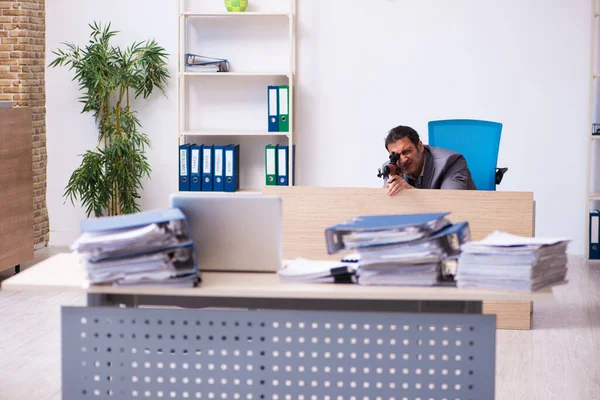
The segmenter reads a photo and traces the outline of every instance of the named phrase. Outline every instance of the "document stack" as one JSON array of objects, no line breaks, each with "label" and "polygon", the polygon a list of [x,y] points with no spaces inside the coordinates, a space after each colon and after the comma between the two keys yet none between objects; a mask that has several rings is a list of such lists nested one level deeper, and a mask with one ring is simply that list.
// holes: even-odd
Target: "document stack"
[{"label": "document stack", "polygon": [[448,213],[388,215],[358,217],[326,230],[327,249],[330,254],[345,250],[354,250],[358,255],[358,283],[365,285],[408,285],[429,286],[437,284],[442,280],[445,264],[458,256],[461,244],[467,242],[470,238],[469,226],[467,222],[453,224],[445,218]]},{"label": "document stack", "polygon": [[458,262],[457,286],[464,288],[499,289],[532,292],[553,285],[565,282],[567,270],[567,260],[566,251],[569,240],[561,238],[536,238],[524,237],[496,231],[482,240],[468,243],[462,246],[461,253]]},{"label": "document stack", "polygon": [[279,278],[282,283],[356,283],[356,265],[351,263],[340,263],[335,261],[307,260],[302,258],[298,258],[294,260],[287,261],[278,273]]},{"label": "document stack", "polygon": [[81,254],[84,261],[87,285],[108,284],[115,286],[156,285],[193,287],[199,282],[195,246],[190,234],[186,218],[179,208],[168,208],[119,216],[94,218],[85,220],[80,223],[82,233],[71,247],[74,252]]},{"label": "document stack", "polygon": [[185,66],[186,72],[192,72],[209,73],[214,72],[229,72],[229,63],[227,59],[207,57],[195,54],[187,53],[185,56]]}]

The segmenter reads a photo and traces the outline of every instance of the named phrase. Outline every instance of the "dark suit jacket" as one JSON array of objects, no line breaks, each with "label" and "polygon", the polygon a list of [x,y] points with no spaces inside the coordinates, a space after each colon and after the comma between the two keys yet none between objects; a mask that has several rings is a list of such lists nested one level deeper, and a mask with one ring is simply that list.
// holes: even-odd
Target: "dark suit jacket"
[{"label": "dark suit jacket", "polygon": [[[403,177],[408,183],[417,188],[426,189],[470,190],[475,190],[477,189],[473,181],[464,156],[446,149],[433,147],[426,145],[424,147],[426,160],[422,179],[414,180],[405,175]],[[389,161],[382,165],[387,165]],[[384,179],[384,187],[386,181]]]}]

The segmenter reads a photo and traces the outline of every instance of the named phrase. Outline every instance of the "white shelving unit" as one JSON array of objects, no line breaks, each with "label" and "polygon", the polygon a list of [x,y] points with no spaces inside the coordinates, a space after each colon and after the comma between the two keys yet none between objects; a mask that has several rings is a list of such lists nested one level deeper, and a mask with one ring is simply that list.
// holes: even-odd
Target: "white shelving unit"
[{"label": "white shelving unit", "polygon": [[283,136],[288,137],[290,132],[285,132],[251,131],[185,131],[181,132],[181,136],[228,136],[226,137],[235,136]]},{"label": "white shelving unit", "polygon": [[[596,59],[600,54],[597,49],[597,45],[598,25],[600,21],[600,14],[598,6],[598,0],[590,0],[591,6],[591,28],[590,71],[589,80],[590,84],[589,99],[589,120],[587,136],[587,166],[585,232],[584,236],[585,240],[584,242],[586,258],[589,258],[590,251],[589,247],[590,239],[590,219],[589,212],[596,208],[594,204],[600,201],[600,188],[593,183],[599,179],[594,173],[596,171],[600,172],[600,168],[595,168],[595,166],[600,166],[600,151],[593,151],[595,147],[600,150],[600,135],[592,135],[593,123],[600,123],[598,108],[600,104],[597,91],[600,84],[600,71],[597,71]],[[592,261],[600,261],[600,260],[589,260]]]},{"label": "white shelving unit", "polygon": [[226,73],[210,72],[183,72],[177,74],[180,76],[216,76],[221,77],[244,76],[254,76],[275,77],[288,77],[291,75],[288,73],[271,73],[249,72],[230,72]]},{"label": "white shelving unit", "polygon": [[277,16],[292,17],[294,13],[280,13],[258,12],[232,12],[204,13],[188,12],[184,12],[180,14],[186,17],[191,17],[210,17],[219,16],[236,17],[259,16],[264,16],[268,17],[273,16]]},{"label": "white shelving unit", "polygon": [[[272,142],[265,142],[272,138],[273,143],[288,145],[290,150],[288,167],[289,185],[293,185],[294,177],[294,125],[295,115],[294,110],[296,63],[296,0],[287,0],[290,12],[259,12],[255,11],[237,12],[227,12],[222,0],[214,1],[210,10],[187,10],[187,0],[179,0],[178,25],[178,59],[177,82],[178,97],[177,106],[177,136],[178,144],[194,142],[200,144],[211,144],[217,141],[232,143],[244,141],[245,145],[240,145],[240,171],[245,170],[252,171],[251,185],[244,181],[244,175],[240,174],[240,190],[247,191],[260,190],[265,184],[264,157],[264,146],[255,145],[247,161],[244,156],[245,147],[252,141],[261,141],[266,145]],[[197,32],[189,33],[191,26],[197,27],[208,21],[212,26],[221,22],[231,25],[231,21],[235,21],[235,29],[243,29],[245,24],[261,28],[272,25],[280,28],[283,21],[287,21],[288,54],[283,54],[286,58],[286,68],[268,71],[269,64],[260,69],[252,68],[244,70],[236,60],[223,54],[199,54],[206,56],[228,58],[231,72],[208,73],[198,72],[186,72],[185,67],[185,53],[199,53],[189,46],[190,40],[215,40],[215,37],[198,37]],[[192,118],[202,120],[203,111],[214,118],[215,112],[207,107],[190,108],[198,93],[190,89],[193,85],[201,85],[207,82],[213,90],[221,85],[229,85],[229,91],[236,94],[232,100],[241,103],[245,95],[254,99],[254,110],[258,109],[256,98],[264,98],[263,124],[256,124],[256,113],[251,114],[254,125],[242,128],[227,126],[233,119],[240,125],[240,118],[222,118],[222,123],[217,126],[203,127],[191,122]],[[269,132],[267,112],[267,86],[281,84],[289,86],[289,132]],[[256,7],[260,5],[261,0],[252,0],[249,7]],[[212,93],[202,92],[202,96],[210,96]],[[264,87],[261,92],[257,94],[258,87]],[[228,44],[231,50],[232,42],[231,38]],[[213,11],[220,7],[223,12]],[[244,162],[254,162],[249,166]],[[261,151],[260,156],[254,152]],[[230,89],[235,84],[235,90]]]}]

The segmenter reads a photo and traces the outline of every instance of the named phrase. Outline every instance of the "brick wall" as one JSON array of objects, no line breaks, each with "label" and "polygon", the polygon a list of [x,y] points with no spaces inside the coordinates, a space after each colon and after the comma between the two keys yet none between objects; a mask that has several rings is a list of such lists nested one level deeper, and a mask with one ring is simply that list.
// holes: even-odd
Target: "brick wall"
[{"label": "brick wall", "polygon": [[46,164],[47,160],[46,145],[45,74],[45,0],[37,0],[15,1],[0,0],[0,101],[13,101],[13,107],[28,106],[33,109],[33,154],[34,206],[34,244],[38,247],[43,247],[47,245],[49,238],[49,223],[46,205]]}]

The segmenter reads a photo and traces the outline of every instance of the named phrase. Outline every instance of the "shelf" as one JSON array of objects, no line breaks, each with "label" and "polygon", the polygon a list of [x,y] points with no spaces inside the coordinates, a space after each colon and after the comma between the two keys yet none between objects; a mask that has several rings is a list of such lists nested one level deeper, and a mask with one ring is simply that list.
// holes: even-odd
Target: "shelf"
[{"label": "shelf", "polygon": [[600,140],[600,135],[591,135],[590,138],[591,136],[591,140]]},{"label": "shelf", "polygon": [[594,79],[600,78],[600,74],[594,74],[593,76],[593,80]]},{"label": "shelf", "polygon": [[590,201],[600,200],[600,193],[591,193],[588,198],[589,198],[589,202]]},{"label": "shelf", "polygon": [[181,76],[218,76],[222,77],[229,76],[246,76],[250,77],[254,76],[277,77],[283,76],[284,77],[289,77],[291,73],[283,72],[223,72],[179,72],[178,75]]},{"label": "shelf", "polygon": [[206,13],[202,13],[186,12],[178,15],[188,17],[245,17],[243,16],[250,17],[291,17],[293,13],[283,13],[261,12],[228,12]]},{"label": "shelf", "polygon": [[176,193],[183,195],[192,195],[200,193],[204,195],[232,195],[230,196],[239,195],[262,195],[262,188],[244,188],[239,190],[235,192],[211,191],[179,191]]},{"label": "shelf", "polygon": [[[297,12],[297,0],[290,0],[287,6],[283,0],[277,0],[278,8],[252,9],[246,12],[228,12],[223,5],[210,8],[191,7],[190,2],[179,1],[177,16],[178,27],[177,31],[178,59],[174,75],[177,87],[177,125],[175,129],[178,144],[189,142],[212,144],[240,143],[258,148],[267,143],[294,146],[295,133],[294,101],[297,58],[296,48]],[[215,48],[221,48],[221,52],[235,54],[239,68],[229,68],[229,72],[214,72],[215,70],[186,68],[185,55],[205,40],[210,41]],[[270,104],[266,88],[271,85],[288,85],[289,132],[268,132],[267,111]],[[259,193],[262,188],[253,188],[265,182],[264,173],[264,156],[252,150],[250,157],[240,157],[240,170],[245,172],[239,176],[240,193]],[[205,86],[202,95],[210,96],[210,92],[226,95],[217,97],[219,102],[234,107],[247,105],[250,110],[256,108],[255,112],[241,113],[232,120],[229,114],[213,115],[222,109],[221,104],[213,104],[207,100],[196,105],[198,89],[197,85]],[[238,40],[230,34],[230,29],[247,28],[255,51],[247,51],[246,43]],[[206,38],[199,38],[195,28],[214,30],[214,25],[226,24]],[[293,165],[295,158],[292,152],[286,162],[290,177],[294,178]],[[275,54],[284,58],[281,63],[270,62],[269,57]],[[227,123],[239,119],[238,124]],[[264,120],[260,116],[264,107]],[[226,85],[224,94],[221,85]],[[209,118],[202,118],[203,114]]]},{"label": "shelf", "polygon": [[194,136],[285,136],[289,136],[292,132],[279,132],[257,131],[202,131],[189,131],[185,132],[179,132],[179,135]]}]

